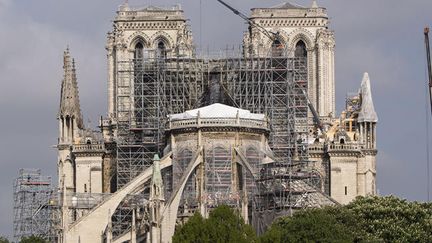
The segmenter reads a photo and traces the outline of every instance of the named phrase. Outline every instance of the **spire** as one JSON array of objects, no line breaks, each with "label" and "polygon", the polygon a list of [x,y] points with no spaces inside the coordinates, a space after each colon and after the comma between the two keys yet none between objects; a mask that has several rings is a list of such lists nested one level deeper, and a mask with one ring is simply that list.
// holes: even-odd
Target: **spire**
[{"label": "spire", "polygon": [[64,65],[63,67],[64,71],[64,75],[61,86],[61,95],[60,102],[59,117],[61,116],[65,117],[66,116],[74,117],[76,120],[76,124],[79,128],[83,128],[82,114],[81,113],[80,106],[78,89],[75,62],[70,56],[69,47],[64,51]]},{"label": "spire", "polygon": [[312,4],[312,8],[319,8],[318,4],[317,4],[316,0],[313,0]]},{"label": "spire", "polygon": [[358,121],[361,122],[377,122],[378,118],[374,108],[370,84],[370,79],[368,73],[364,73],[360,91],[361,99],[361,109],[358,117]]}]

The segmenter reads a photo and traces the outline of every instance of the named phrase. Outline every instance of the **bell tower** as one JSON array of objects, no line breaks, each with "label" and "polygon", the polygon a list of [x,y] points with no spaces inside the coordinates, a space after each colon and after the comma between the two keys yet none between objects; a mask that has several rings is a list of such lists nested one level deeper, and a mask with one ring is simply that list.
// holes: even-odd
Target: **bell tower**
[{"label": "bell tower", "polygon": [[126,85],[130,89],[134,84],[124,84],[125,77],[121,77],[122,73],[126,65],[132,61],[136,63],[142,63],[160,60],[166,58],[185,58],[194,56],[194,48],[192,34],[183,11],[179,4],[170,8],[162,8],[153,6],[149,6],[142,8],[131,8],[126,2],[120,7],[114,20],[113,29],[108,35],[108,39],[106,47],[108,60],[108,111],[110,118],[118,118],[122,116],[123,107],[128,106],[133,102],[127,94]]},{"label": "bell tower", "polygon": [[243,40],[244,52],[246,56],[259,57],[264,57],[285,56],[297,58],[304,58],[306,63],[303,72],[306,72],[308,96],[318,113],[322,117],[334,117],[335,113],[335,73],[334,69],[335,61],[334,57],[335,47],[335,43],[334,32],[329,29],[329,20],[326,9],[319,6],[314,0],[310,8],[287,2],[268,8],[254,8],[251,13],[250,20],[270,33],[274,34],[275,38],[271,39],[256,26],[251,25]]}]

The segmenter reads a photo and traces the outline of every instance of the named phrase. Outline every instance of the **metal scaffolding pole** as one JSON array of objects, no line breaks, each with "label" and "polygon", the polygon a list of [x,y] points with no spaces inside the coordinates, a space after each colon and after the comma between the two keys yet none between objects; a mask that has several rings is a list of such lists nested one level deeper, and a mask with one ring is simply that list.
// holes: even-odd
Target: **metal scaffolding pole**
[{"label": "metal scaffolding pole", "polygon": [[[248,197],[253,210],[271,210],[279,212],[287,212],[307,206],[308,194],[316,190],[319,179],[313,171],[313,166],[309,160],[308,147],[311,120],[308,116],[307,98],[304,92],[308,90],[307,69],[307,57],[294,57],[289,49],[266,55],[243,56],[240,48],[237,52],[234,48],[226,51],[226,56],[221,58],[173,57],[137,59],[118,63],[117,98],[117,189],[121,188],[141,172],[150,166],[155,153],[162,154],[165,146],[165,127],[168,115],[182,112],[210,104],[216,99],[227,104],[256,113],[264,113],[269,119],[271,128],[269,142],[275,162],[264,165],[261,162],[264,155],[262,151],[245,151],[259,178],[256,186],[248,185]],[[221,153],[215,150],[206,152],[209,157],[205,160],[210,161],[206,168],[208,186],[215,190],[223,190],[218,195],[226,194],[228,180]],[[113,218],[113,223],[118,229],[119,233],[129,229],[132,209],[120,206]],[[196,205],[196,191],[191,182],[183,195],[182,202],[187,202],[188,206]],[[184,170],[175,167],[165,173],[164,180],[167,185],[172,185],[175,178],[180,178]],[[175,160],[183,161],[190,157],[190,153],[185,152],[184,156]],[[169,195],[171,186],[167,186],[165,195]],[[250,182],[251,178],[245,177]],[[215,181],[216,175],[219,181]]]},{"label": "metal scaffolding pole", "polygon": [[15,180],[13,189],[14,191],[14,236],[16,240],[18,240],[24,237],[35,236],[41,237],[51,242],[55,242],[59,223],[58,202],[54,188],[52,185],[51,177],[42,175],[40,169],[20,169],[18,177]]}]

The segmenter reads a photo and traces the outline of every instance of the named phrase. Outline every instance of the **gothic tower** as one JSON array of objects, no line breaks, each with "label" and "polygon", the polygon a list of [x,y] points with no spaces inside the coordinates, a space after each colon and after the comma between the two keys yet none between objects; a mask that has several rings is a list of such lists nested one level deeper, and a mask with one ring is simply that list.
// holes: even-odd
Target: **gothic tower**
[{"label": "gothic tower", "polygon": [[361,107],[358,119],[360,134],[360,143],[363,144],[363,148],[364,158],[359,161],[358,168],[358,195],[372,195],[376,194],[376,156],[377,152],[376,143],[376,127],[378,119],[373,103],[369,75],[365,73],[362,81],[360,93],[361,95]]},{"label": "gothic tower", "polygon": [[63,63],[64,75],[61,86],[60,108],[58,114],[59,128],[58,151],[59,149],[58,168],[58,172],[59,184],[60,188],[65,182],[65,188],[69,191],[75,191],[74,166],[74,160],[72,152],[72,145],[77,141],[78,135],[78,130],[83,128],[83,121],[80,107],[78,90],[75,66],[75,62],[70,55],[69,48],[64,53]]},{"label": "gothic tower", "polygon": [[108,52],[108,110],[110,118],[118,118],[122,116],[122,108],[129,105],[133,102],[125,91],[124,87],[131,84],[125,84],[121,82],[126,79],[120,76],[125,65],[132,60],[144,61],[150,59],[154,60],[158,58],[184,58],[194,56],[194,49],[192,35],[182,9],[178,6],[167,9],[152,6],[143,8],[131,9],[126,2],[125,4],[121,5],[114,20],[113,31],[108,33],[108,39],[106,48]]},{"label": "gothic tower", "polygon": [[[305,7],[290,3],[285,3],[269,8],[253,8],[250,20],[256,24],[250,26],[249,31],[245,34],[243,43],[246,55],[255,57],[272,56],[281,52],[281,48],[286,55],[293,57],[306,57],[307,63],[308,96],[321,117],[334,117],[335,113],[335,83],[334,60],[335,41],[333,31],[329,30],[329,20],[326,9],[318,6],[314,0],[311,7]],[[256,26],[259,26],[268,31],[272,39]]]}]

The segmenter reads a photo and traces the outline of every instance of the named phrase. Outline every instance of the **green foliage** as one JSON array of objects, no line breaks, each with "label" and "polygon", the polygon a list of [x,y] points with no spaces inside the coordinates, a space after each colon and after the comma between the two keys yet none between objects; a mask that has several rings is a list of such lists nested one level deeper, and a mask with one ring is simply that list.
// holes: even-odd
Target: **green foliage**
[{"label": "green foliage", "polygon": [[381,239],[385,242],[432,242],[432,203],[408,202],[393,196],[385,197],[376,197],[360,197],[345,207],[350,211],[359,219],[359,226],[369,233]]},{"label": "green foliage", "polygon": [[191,217],[187,223],[178,229],[173,237],[173,243],[182,243],[186,242],[203,243],[223,243],[228,242],[249,243],[258,242],[254,231],[251,226],[245,224],[242,218],[232,209],[227,206],[220,206],[211,212],[208,219],[205,219],[198,213]]},{"label": "green foliage", "polygon": [[[284,217],[276,220],[264,235],[259,238],[261,243],[280,242],[318,242],[322,243],[333,242],[432,242],[432,203],[409,202],[392,196],[388,197],[359,197],[351,203],[345,206],[328,207],[317,209],[310,209],[298,211],[291,217]],[[194,215],[184,226],[177,230],[173,238],[173,243],[188,242],[206,243],[211,242],[258,242],[253,229],[249,226],[244,224],[243,220],[233,210],[226,206],[221,206],[210,213],[209,219],[204,219],[198,214]]]},{"label": "green foliage", "polygon": [[0,243],[10,243],[10,241],[6,238],[2,236],[0,236]]},{"label": "green foliage", "polygon": [[261,242],[265,243],[276,242],[352,242],[370,241],[372,239],[364,231],[357,229],[357,222],[353,215],[346,209],[339,207],[328,207],[321,209],[311,209],[300,211],[295,214],[291,217],[285,217],[277,220],[261,238]]},{"label": "green foliage", "polygon": [[173,237],[173,243],[180,242],[208,242],[210,241],[205,223],[205,219],[199,213],[195,213],[188,221],[188,222],[178,229],[176,231]]},{"label": "green foliage", "polygon": [[319,209],[309,209],[300,211],[296,213],[291,217],[285,217],[277,220],[261,238],[262,243],[271,242],[432,242],[432,203],[427,203],[409,202],[392,196],[388,197],[359,197],[354,201],[346,206],[330,207]]},{"label": "green foliage", "polygon": [[44,239],[40,237],[36,236],[31,236],[29,237],[25,237],[21,239],[20,243],[47,243],[49,242]]}]

